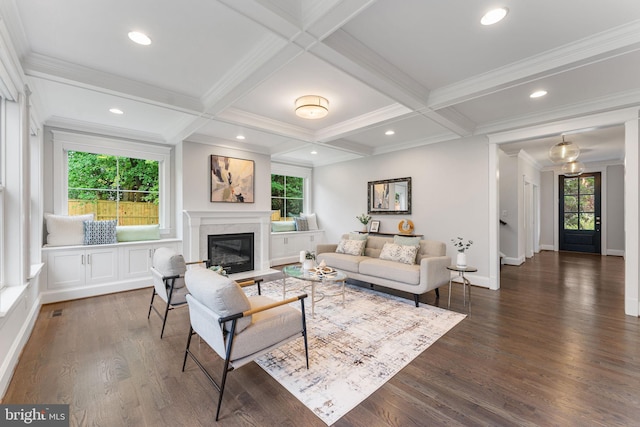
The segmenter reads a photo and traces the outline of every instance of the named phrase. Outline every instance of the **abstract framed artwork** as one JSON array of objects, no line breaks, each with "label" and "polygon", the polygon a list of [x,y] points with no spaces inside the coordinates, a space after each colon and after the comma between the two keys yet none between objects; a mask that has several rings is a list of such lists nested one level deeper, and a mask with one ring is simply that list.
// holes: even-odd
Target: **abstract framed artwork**
[{"label": "abstract framed artwork", "polygon": [[211,155],[210,160],[211,181],[210,202],[254,203],[254,176],[255,164],[253,160],[239,159],[230,157]]}]

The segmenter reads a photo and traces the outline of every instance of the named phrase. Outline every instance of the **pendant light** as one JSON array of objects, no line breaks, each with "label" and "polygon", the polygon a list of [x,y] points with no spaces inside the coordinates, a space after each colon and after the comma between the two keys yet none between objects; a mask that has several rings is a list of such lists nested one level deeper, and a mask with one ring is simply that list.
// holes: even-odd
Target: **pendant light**
[{"label": "pendant light", "polygon": [[567,163],[575,161],[578,157],[580,153],[579,147],[574,143],[569,141],[565,141],[562,135],[562,142],[557,143],[549,149],[549,159],[555,163]]},{"label": "pendant light", "polygon": [[581,175],[584,171],[585,167],[583,163],[579,161],[575,160],[570,162],[565,163],[562,167],[562,172],[565,176],[569,177],[573,177]]}]

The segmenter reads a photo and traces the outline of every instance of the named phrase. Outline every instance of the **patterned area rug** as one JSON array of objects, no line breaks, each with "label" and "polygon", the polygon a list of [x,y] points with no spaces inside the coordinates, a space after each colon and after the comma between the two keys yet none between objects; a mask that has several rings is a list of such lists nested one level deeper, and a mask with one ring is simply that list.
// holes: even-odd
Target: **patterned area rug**
[{"label": "patterned area rug", "polygon": [[[311,288],[303,286],[308,283],[289,278],[287,282],[287,297],[305,292],[310,296],[304,301],[307,318],[310,368],[305,370],[304,350],[302,340],[295,340],[256,360],[258,364],[328,425],[333,424],[381,386],[433,343],[467,316],[463,314],[423,304],[416,308],[413,301],[351,285],[346,286],[346,298],[344,308],[341,296],[328,296],[339,290],[338,285],[320,285],[316,289],[327,286],[324,290],[327,295],[315,304],[315,316],[311,315]],[[262,284],[262,293],[275,299],[282,300],[282,280]]]}]

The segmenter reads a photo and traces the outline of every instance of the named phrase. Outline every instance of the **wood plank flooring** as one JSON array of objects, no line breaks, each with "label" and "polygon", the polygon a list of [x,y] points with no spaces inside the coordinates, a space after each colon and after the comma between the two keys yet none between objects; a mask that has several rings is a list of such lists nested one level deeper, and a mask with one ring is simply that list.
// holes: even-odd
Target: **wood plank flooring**
[{"label": "wood plank flooring", "polygon": [[[502,266],[500,291],[472,287],[473,313],[417,358],[370,397],[337,422],[335,426],[436,426],[440,425],[541,426],[640,426],[640,319],[624,315],[624,260],[619,257],[603,257],[583,254],[542,252],[521,266]],[[159,339],[161,323],[157,316],[146,318],[151,289],[116,294],[43,306],[32,335],[25,348],[3,403],[70,403],[72,426],[213,426],[217,394],[193,362],[188,362],[186,373],[180,371],[188,327],[188,311],[182,308],[171,313],[163,341]],[[325,424],[253,362],[230,374],[218,426],[321,426]],[[191,345],[202,352],[205,364],[218,373],[221,363],[204,343]],[[421,297],[423,303],[447,307],[448,289],[444,286],[439,301],[432,292]],[[451,309],[463,311],[461,285],[453,285]]]}]

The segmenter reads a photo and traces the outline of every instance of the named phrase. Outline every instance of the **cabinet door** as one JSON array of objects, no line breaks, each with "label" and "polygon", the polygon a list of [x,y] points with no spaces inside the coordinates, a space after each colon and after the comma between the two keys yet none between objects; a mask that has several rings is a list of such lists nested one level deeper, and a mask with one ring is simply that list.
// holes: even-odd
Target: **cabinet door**
[{"label": "cabinet door", "polygon": [[122,248],[123,252],[120,275],[122,279],[128,279],[150,277],[149,273],[152,262],[153,248],[146,246],[139,247],[138,246]]},{"label": "cabinet door", "polygon": [[115,281],[118,279],[117,266],[117,248],[110,248],[106,249],[86,250],[86,283],[89,284],[102,283]]},{"label": "cabinet door", "polygon": [[287,256],[290,251],[289,246],[289,237],[276,235],[271,235],[271,250],[270,259],[276,259],[281,258]]},{"label": "cabinet door", "polygon": [[47,285],[48,289],[52,289],[71,288],[81,286],[85,283],[85,266],[86,258],[84,250],[70,250],[68,251],[58,251],[49,253],[47,257]]}]

